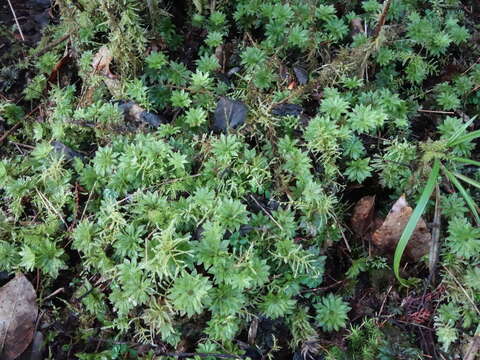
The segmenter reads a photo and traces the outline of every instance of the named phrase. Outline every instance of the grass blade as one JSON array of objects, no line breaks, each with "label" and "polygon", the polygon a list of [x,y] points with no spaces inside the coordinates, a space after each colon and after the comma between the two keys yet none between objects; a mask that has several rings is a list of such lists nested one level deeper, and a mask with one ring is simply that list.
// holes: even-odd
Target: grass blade
[{"label": "grass blade", "polygon": [[474,116],[462,126],[456,130],[454,134],[452,135],[448,141],[447,145],[449,146],[453,146],[452,143],[456,141],[463,132],[467,130],[467,129],[473,122],[475,120],[477,116]]},{"label": "grass blade", "polygon": [[480,189],[480,183],[475,180],[472,179],[468,177],[458,173],[454,173],[452,174],[461,180],[471,185]]},{"label": "grass blade", "polygon": [[416,227],[419,220],[425,209],[429,199],[437,183],[438,173],[439,175],[440,161],[435,159],[433,167],[419,200],[403,232],[396,247],[394,257],[394,274],[402,285],[406,285],[405,281],[401,277],[399,272],[401,259],[407,245]]},{"label": "grass blade", "polygon": [[480,225],[480,218],[475,202],[468,193],[462,185],[451,172],[444,168],[443,169],[444,173],[464,198],[471,211],[475,218],[477,225]]},{"label": "grass blade", "polygon": [[455,141],[451,142],[449,140],[448,145],[449,146],[453,147],[465,142],[471,141],[475,139],[480,137],[480,130],[476,130],[476,131],[471,132],[457,138]]},{"label": "grass blade", "polygon": [[471,159],[463,158],[454,157],[454,158],[450,159],[455,162],[471,165],[474,165],[480,167],[480,162]]}]

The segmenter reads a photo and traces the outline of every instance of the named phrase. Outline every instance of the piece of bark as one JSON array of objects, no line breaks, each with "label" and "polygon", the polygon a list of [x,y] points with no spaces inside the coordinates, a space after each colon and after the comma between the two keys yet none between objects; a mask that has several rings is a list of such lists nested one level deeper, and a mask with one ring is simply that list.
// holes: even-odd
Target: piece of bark
[{"label": "piece of bark", "polygon": [[[393,255],[398,242],[413,211],[413,210],[408,204],[403,194],[393,206],[382,225],[372,236],[372,243],[383,253]],[[405,254],[411,261],[416,262],[423,256],[429,253],[431,242],[431,235],[424,220],[420,218],[405,250]]]}]

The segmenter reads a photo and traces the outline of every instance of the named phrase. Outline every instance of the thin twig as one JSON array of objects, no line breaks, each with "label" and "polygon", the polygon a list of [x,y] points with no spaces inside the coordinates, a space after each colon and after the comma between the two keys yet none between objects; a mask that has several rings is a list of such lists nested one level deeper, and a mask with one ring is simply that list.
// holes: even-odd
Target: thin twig
[{"label": "thin twig", "polygon": [[429,273],[428,284],[435,284],[435,273],[438,261],[439,255],[439,244],[441,221],[441,217],[440,192],[438,184],[436,186],[435,210],[433,222],[432,241],[430,249],[429,260]]},{"label": "thin twig", "polygon": [[470,71],[480,60],[480,57],[468,68],[461,74],[464,75]]},{"label": "thin twig", "polygon": [[344,241],[346,247],[348,251],[349,252],[351,253],[352,251],[347,239],[343,231],[341,231],[341,235]]},{"label": "thin twig", "polygon": [[23,147],[23,148],[31,150],[35,149],[35,147],[30,145],[19,143],[11,141],[9,141],[10,144],[15,145],[19,147]]},{"label": "thin twig", "polygon": [[347,281],[345,280],[339,280],[332,284],[327,286],[320,287],[309,289],[302,290],[301,293],[306,293],[310,292],[323,291],[329,290],[338,286],[341,285]]},{"label": "thin twig", "polygon": [[229,354],[213,353],[191,353],[181,352],[177,353],[165,352],[155,352],[155,355],[159,356],[176,357],[182,358],[187,357],[210,357],[222,359],[245,359],[245,357],[236,355]]},{"label": "thin twig", "polygon": [[250,196],[256,204],[256,205],[260,207],[260,208],[281,230],[284,231],[283,227],[279,224],[267,210],[256,200],[254,196],[250,195]]},{"label": "thin twig", "polygon": [[70,37],[70,34],[68,34],[54,41],[48,45],[44,48],[39,51],[35,56],[39,56],[38,57],[43,55],[49,51],[53,48],[60,44],[66,40]]},{"label": "thin twig", "polygon": [[431,110],[425,109],[421,109],[417,111],[419,112],[426,113],[443,114],[449,115],[453,115],[456,113],[449,111]]},{"label": "thin twig", "polygon": [[460,288],[470,302],[473,306],[479,316],[480,316],[480,311],[479,309],[471,297],[467,292],[460,282],[457,279],[450,271],[447,267],[443,265],[443,268],[447,271],[454,281]]},{"label": "thin twig", "polygon": [[4,133],[0,139],[0,144],[13,132],[21,126],[21,123],[18,123]]},{"label": "thin twig", "polygon": [[18,21],[18,19],[15,12],[10,0],[7,0],[8,2],[12,13],[17,26],[19,30],[20,35],[23,41],[25,42],[25,39],[22,30]]},{"label": "thin twig", "polygon": [[380,317],[382,313],[386,302],[390,293],[393,288],[393,285],[391,285],[388,290],[386,294],[384,299],[383,299],[381,307],[378,314],[378,317]]},{"label": "thin twig", "polygon": [[58,289],[53,292],[49,295],[42,300],[45,301],[51,298],[60,293],[65,291],[66,290],[62,287]]}]

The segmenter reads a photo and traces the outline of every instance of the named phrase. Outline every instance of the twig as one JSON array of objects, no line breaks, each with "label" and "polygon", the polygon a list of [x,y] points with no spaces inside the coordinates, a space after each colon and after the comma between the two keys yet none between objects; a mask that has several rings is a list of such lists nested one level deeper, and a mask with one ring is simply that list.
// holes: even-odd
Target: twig
[{"label": "twig", "polygon": [[385,0],[381,16],[380,17],[376,27],[373,34],[373,39],[376,39],[379,35],[385,23],[387,14],[389,9],[392,2],[392,0]]},{"label": "twig", "polygon": [[435,210],[433,222],[432,240],[429,257],[429,272],[428,283],[433,284],[435,283],[435,273],[438,261],[439,255],[439,244],[441,221],[441,217],[440,192],[438,184],[436,185]]},{"label": "twig", "polygon": [[310,289],[306,289],[301,291],[301,293],[305,293],[319,291],[324,291],[329,290],[338,286],[346,282],[346,280],[339,280],[332,284],[327,286],[314,288]]},{"label": "twig", "polygon": [[18,123],[4,133],[0,139],[0,144],[13,132],[21,126],[21,125],[22,124]]},{"label": "twig", "polygon": [[35,149],[35,147],[30,145],[19,143],[11,141],[9,141],[9,143],[15,145],[19,147],[23,147],[23,148],[31,150]]},{"label": "twig", "polygon": [[44,48],[39,51],[35,56],[39,56],[38,57],[43,55],[58,45],[66,40],[70,37],[70,34],[68,34],[54,41],[48,45]]},{"label": "twig", "polygon": [[460,282],[457,279],[450,271],[447,267],[443,265],[443,267],[449,274],[453,279],[454,281],[460,288],[467,298],[471,303],[479,316],[480,316],[480,311],[479,309],[471,297],[467,292]]},{"label": "twig", "polygon": [[237,355],[228,354],[214,353],[191,353],[181,352],[177,353],[163,352],[155,352],[155,355],[159,356],[176,357],[196,357],[194,356],[203,357],[210,357],[222,359],[245,359],[245,357]]},{"label": "twig", "polygon": [[470,67],[461,74],[464,75],[470,71],[480,60],[480,56],[473,64],[469,66]]},{"label": "twig", "polygon": [[64,292],[65,289],[62,287],[56,290],[52,293],[43,299],[43,301],[45,301],[49,299],[62,292]]},{"label": "twig", "polygon": [[391,285],[388,290],[386,294],[384,299],[383,299],[381,307],[378,314],[378,317],[380,317],[382,313],[386,302],[390,293],[393,288],[393,285]]},{"label": "twig", "polygon": [[15,12],[10,0],[7,0],[8,2],[12,13],[17,26],[19,30],[20,35],[23,41],[25,42],[25,39],[22,30],[18,21],[18,19]]},{"label": "twig", "polygon": [[250,195],[250,196],[256,204],[256,205],[260,207],[260,208],[281,230],[284,231],[283,227],[279,224],[267,210],[256,200],[254,196]]},{"label": "twig", "polygon": [[421,109],[417,111],[419,112],[426,113],[444,114],[450,115],[454,115],[456,113],[448,111],[432,110],[425,109]]},{"label": "twig", "polygon": [[341,235],[344,241],[346,247],[348,251],[349,252],[351,253],[352,251],[349,244],[347,239],[343,231],[341,231]]}]

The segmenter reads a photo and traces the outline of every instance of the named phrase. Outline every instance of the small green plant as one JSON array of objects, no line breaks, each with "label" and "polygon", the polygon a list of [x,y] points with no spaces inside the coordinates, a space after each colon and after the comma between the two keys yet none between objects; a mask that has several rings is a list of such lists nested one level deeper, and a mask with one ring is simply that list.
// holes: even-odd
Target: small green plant
[{"label": "small green plant", "polygon": [[328,332],[333,331],[337,331],[341,328],[346,327],[347,314],[350,310],[350,306],[343,301],[341,297],[330,294],[321,299],[315,306],[316,312],[315,321],[321,326],[323,330]]}]

